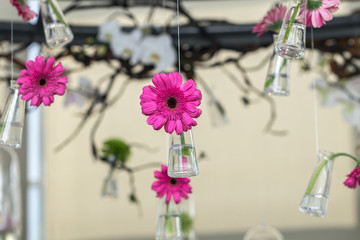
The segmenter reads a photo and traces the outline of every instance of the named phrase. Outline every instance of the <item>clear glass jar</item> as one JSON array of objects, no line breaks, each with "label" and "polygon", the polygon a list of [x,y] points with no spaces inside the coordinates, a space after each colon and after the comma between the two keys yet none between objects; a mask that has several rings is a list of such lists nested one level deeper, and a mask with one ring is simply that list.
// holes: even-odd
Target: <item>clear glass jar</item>
[{"label": "clear glass jar", "polygon": [[275,45],[275,50],[278,55],[284,58],[289,59],[299,59],[303,57],[305,53],[306,39],[306,25],[305,25],[307,0],[289,0],[288,5],[287,11],[284,17],[279,36]]},{"label": "clear glass jar", "polygon": [[179,135],[174,132],[170,137],[169,159],[168,166],[168,176],[174,178],[182,178],[194,176],[197,176],[199,173],[198,165],[196,155],[195,147],[191,130],[187,130],[189,131],[184,132]]},{"label": "clear glass jar", "polygon": [[9,93],[3,113],[0,120],[0,145],[8,146],[15,148],[21,148],[22,140],[22,134],[24,123],[25,114],[26,106],[26,101],[22,100],[19,91],[20,87],[15,80],[11,80],[10,92]]},{"label": "clear glass jar", "polygon": [[307,190],[304,195],[299,206],[299,210],[304,213],[312,216],[321,217],[325,217],[327,213],[328,201],[330,187],[334,161],[328,159],[333,153],[325,151],[320,151],[318,155],[318,162],[310,181]]},{"label": "clear glass jar", "polygon": [[41,13],[46,41],[49,47],[51,48],[64,46],[72,41],[74,37],[72,32],[61,9],[58,4],[56,0],[41,0]]}]

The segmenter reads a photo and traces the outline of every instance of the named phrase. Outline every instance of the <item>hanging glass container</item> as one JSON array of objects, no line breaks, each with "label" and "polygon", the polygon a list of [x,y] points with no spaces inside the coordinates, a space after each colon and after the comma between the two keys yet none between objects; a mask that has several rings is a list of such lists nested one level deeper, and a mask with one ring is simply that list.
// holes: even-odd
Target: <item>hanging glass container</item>
[{"label": "hanging glass container", "polygon": [[8,148],[0,147],[0,239],[9,240],[20,240],[21,236],[21,203],[20,170],[19,166],[18,157],[14,149]]},{"label": "hanging glass container", "polygon": [[101,194],[103,197],[116,198],[119,196],[117,179],[116,178],[116,170],[114,167],[110,167],[109,171],[103,182],[101,193]]},{"label": "hanging glass container", "polygon": [[181,211],[181,204],[183,203],[176,204],[172,197],[169,203],[166,203],[165,200],[167,198],[163,197],[165,198],[160,199],[160,205],[158,215],[158,222],[156,234],[156,240],[183,240],[183,237],[181,229],[181,221],[180,217]]},{"label": "hanging glass container", "polygon": [[72,32],[61,9],[58,4],[56,0],[41,0],[41,13],[42,17],[43,25],[46,41],[49,47],[53,48],[54,47],[59,47],[64,46],[72,41],[74,37]]},{"label": "hanging glass container", "polygon": [[280,231],[270,226],[264,225],[259,225],[248,230],[245,234],[243,239],[246,240],[284,240],[284,238]]},{"label": "hanging glass container", "polygon": [[195,228],[194,230],[194,222],[196,214],[196,210],[194,193],[192,193],[191,196],[190,195],[188,199],[182,199],[180,209],[181,213],[180,217],[181,223],[181,228],[184,240],[197,240]]},{"label": "hanging glass container", "polygon": [[333,167],[334,161],[329,159],[330,155],[334,155],[330,152],[324,151],[320,151],[318,155],[318,163],[312,176],[306,192],[300,204],[299,209],[302,212],[309,215],[319,217],[325,217],[327,212],[328,202],[328,198],[330,186]]},{"label": "hanging glass container", "polygon": [[305,26],[306,18],[306,12],[307,0],[289,0],[288,9],[285,15],[277,41],[275,45],[275,50],[277,54],[284,58],[289,59],[298,59],[303,57],[305,53],[306,35],[306,24]]},{"label": "hanging glass container", "polygon": [[182,178],[196,176],[199,174],[198,163],[197,163],[195,147],[191,130],[182,133],[178,135],[174,132],[170,137],[169,159],[168,168],[168,176],[174,178]]},{"label": "hanging glass container", "polygon": [[[281,57],[274,52],[270,60],[270,64],[268,70],[266,80],[264,87],[264,93],[267,94],[281,96],[287,96],[289,95],[290,87],[290,60]],[[274,35],[274,41],[275,43],[279,35]]]},{"label": "hanging glass container", "polygon": [[21,96],[18,91],[20,87],[15,80],[11,80],[10,90],[4,110],[0,120],[0,145],[3,145],[16,148],[21,148],[22,138],[22,132],[24,124],[25,112],[26,106],[26,102],[20,98]]}]

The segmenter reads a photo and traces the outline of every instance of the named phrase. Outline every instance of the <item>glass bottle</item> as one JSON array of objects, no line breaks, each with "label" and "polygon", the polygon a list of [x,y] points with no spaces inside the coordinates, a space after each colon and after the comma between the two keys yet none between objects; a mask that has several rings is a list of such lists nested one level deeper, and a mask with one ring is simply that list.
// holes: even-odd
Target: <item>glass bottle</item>
[{"label": "glass bottle", "polygon": [[[274,52],[271,59],[270,60],[270,64],[268,70],[264,87],[264,93],[267,94],[281,96],[287,96],[289,95],[290,87],[290,60],[281,57]],[[275,43],[279,35],[274,35],[274,41]]]},{"label": "glass bottle", "polygon": [[158,221],[156,235],[156,240],[183,240],[183,235],[181,229],[181,221],[180,217],[181,211],[181,204],[183,203],[176,204],[172,197],[168,205],[165,201],[165,197],[161,199],[160,200],[160,205],[158,215]]},{"label": "glass bottle", "polygon": [[0,147],[0,239],[5,239],[20,240],[21,236],[22,227],[21,226],[21,202],[20,171],[18,158],[17,154],[14,149],[10,148]]},{"label": "glass bottle", "polygon": [[15,80],[11,80],[10,90],[4,110],[3,114],[0,120],[0,145],[3,145],[15,148],[21,148],[22,138],[22,132],[24,124],[25,113],[26,105],[26,101],[22,100],[20,95],[18,91],[20,87]]},{"label": "glass bottle", "polygon": [[56,0],[41,0],[41,12],[43,24],[44,31],[47,44],[51,48],[64,46],[72,41],[74,37],[72,32],[61,9],[58,4]]},{"label": "glass bottle", "polygon": [[115,172],[117,170],[113,167],[110,167],[109,171],[103,182],[101,193],[102,196],[105,197],[114,198],[118,198],[119,194],[118,189],[118,185]]},{"label": "glass bottle", "polygon": [[275,50],[277,54],[284,58],[289,59],[299,59],[303,57],[305,53],[306,35],[306,27],[305,23],[306,15],[307,0],[289,0],[287,11],[285,15],[277,41],[275,45]]},{"label": "glass bottle", "polygon": [[170,137],[169,159],[168,168],[168,176],[174,178],[182,178],[194,176],[197,176],[199,173],[198,165],[196,155],[195,147],[191,130],[182,133],[178,135],[174,132]]},{"label": "glass bottle", "polygon": [[196,214],[195,197],[193,192],[189,197],[188,199],[182,199],[181,204],[181,210],[180,208],[181,213],[180,217],[181,223],[181,228],[184,240],[197,240],[196,232],[194,228],[194,222]]},{"label": "glass bottle", "polygon": [[318,155],[318,163],[312,176],[306,192],[301,201],[299,208],[300,211],[311,216],[321,217],[325,217],[327,212],[329,191],[330,187],[332,173],[334,161],[328,159],[333,153],[325,151],[320,151]]}]

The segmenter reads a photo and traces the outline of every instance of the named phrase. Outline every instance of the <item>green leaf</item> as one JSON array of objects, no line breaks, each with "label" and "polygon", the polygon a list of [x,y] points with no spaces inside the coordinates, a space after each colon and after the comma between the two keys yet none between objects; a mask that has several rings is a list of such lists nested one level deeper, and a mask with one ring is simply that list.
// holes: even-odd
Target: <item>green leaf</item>
[{"label": "green leaf", "polygon": [[105,156],[106,157],[114,156],[116,157],[116,161],[120,161],[122,163],[126,163],[129,159],[131,153],[130,146],[123,141],[124,140],[113,138],[115,139],[111,139],[107,140],[103,143],[101,151]]},{"label": "green leaf", "polygon": [[190,215],[184,212],[180,214],[181,227],[182,231],[185,236],[189,235],[190,231],[192,228],[193,224],[193,220],[190,216]]},{"label": "green leaf", "polygon": [[66,26],[68,26],[68,24],[66,23],[61,15],[55,6],[53,2],[53,0],[48,0],[49,3],[54,13],[57,17],[60,22]]}]

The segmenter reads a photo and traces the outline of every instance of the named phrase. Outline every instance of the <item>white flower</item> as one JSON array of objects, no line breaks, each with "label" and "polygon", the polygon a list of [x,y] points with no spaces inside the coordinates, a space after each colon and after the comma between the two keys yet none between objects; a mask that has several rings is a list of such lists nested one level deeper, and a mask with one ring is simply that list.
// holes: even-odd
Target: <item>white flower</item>
[{"label": "white flower", "polygon": [[138,50],[141,38],[142,38],[142,32],[140,29],[136,29],[129,33],[121,32],[121,33],[114,36],[111,42],[110,47],[112,51],[114,56],[117,57],[124,59],[131,59],[135,52],[136,51]]},{"label": "white flower", "polygon": [[102,24],[99,28],[97,39],[100,42],[109,43],[115,38],[119,35],[121,34],[121,27],[118,21],[117,20],[113,20],[111,21],[107,21]]},{"label": "white flower", "polygon": [[172,40],[169,34],[164,34],[160,34],[162,35],[145,37],[143,41],[140,44],[138,51],[135,52],[133,57],[132,62],[136,63],[140,61],[144,64],[151,65],[149,64],[155,65],[155,68],[159,71],[164,71],[171,66],[175,65],[176,61],[176,52],[172,44]]}]

